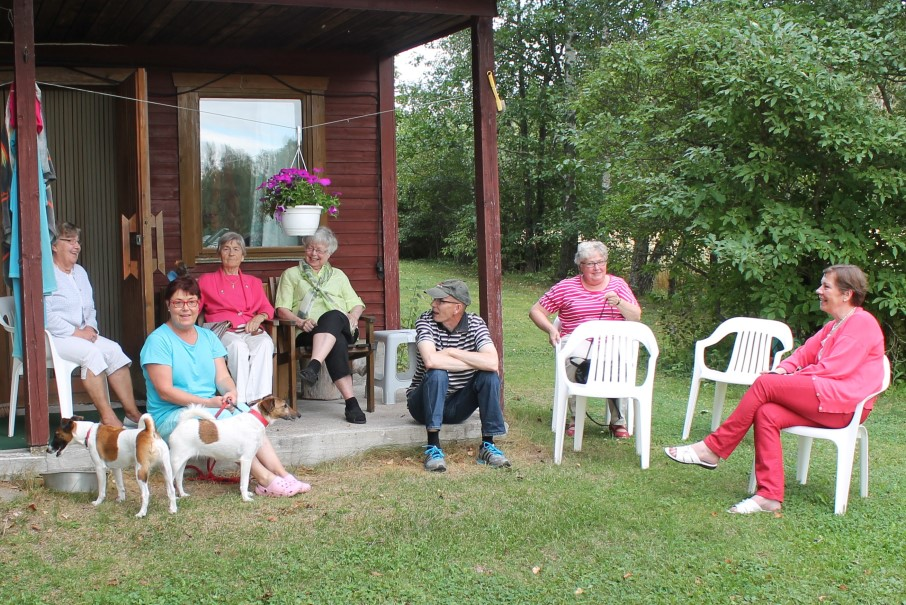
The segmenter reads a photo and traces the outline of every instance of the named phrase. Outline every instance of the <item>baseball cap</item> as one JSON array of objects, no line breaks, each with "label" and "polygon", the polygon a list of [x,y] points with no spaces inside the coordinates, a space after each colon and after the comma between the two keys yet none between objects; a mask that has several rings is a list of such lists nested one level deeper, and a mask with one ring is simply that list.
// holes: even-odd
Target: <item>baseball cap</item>
[{"label": "baseball cap", "polygon": [[433,298],[441,299],[448,295],[452,297],[466,305],[471,304],[471,298],[467,286],[463,281],[456,279],[451,279],[440,282],[437,286],[424,291]]}]

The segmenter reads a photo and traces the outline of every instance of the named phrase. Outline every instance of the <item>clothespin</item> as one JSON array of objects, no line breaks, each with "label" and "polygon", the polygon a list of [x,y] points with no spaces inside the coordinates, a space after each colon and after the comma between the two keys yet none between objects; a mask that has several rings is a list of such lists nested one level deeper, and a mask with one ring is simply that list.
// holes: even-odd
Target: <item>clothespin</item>
[{"label": "clothespin", "polygon": [[499,96],[497,88],[495,79],[492,71],[487,71],[487,75],[490,85],[492,91],[495,98],[497,110],[498,112],[502,112],[506,109],[505,101]]}]

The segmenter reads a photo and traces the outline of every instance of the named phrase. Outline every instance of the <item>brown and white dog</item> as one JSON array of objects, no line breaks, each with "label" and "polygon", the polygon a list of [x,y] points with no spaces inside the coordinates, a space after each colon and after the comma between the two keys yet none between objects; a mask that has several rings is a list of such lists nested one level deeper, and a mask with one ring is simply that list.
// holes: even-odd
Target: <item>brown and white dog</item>
[{"label": "brown and white dog", "polygon": [[152,417],[146,413],[141,416],[136,429],[128,429],[89,422],[78,416],[63,419],[46,451],[60,456],[67,445],[73,442],[86,446],[96,471],[99,493],[93,505],[98,506],[105,500],[107,468],[114,472],[119,502],[125,501],[125,489],[121,470],[134,465],[136,478],[141,491],[141,507],[136,517],[146,516],[150,495],[148,479],[154,467],[160,465],[163,471],[169,502],[169,513],[177,513],[177,507],[169,447],[157,432]]},{"label": "brown and white dog", "polygon": [[213,458],[218,461],[238,461],[240,468],[240,492],[244,501],[252,501],[248,488],[252,462],[263,442],[265,429],[271,420],[282,419],[294,420],[300,416],[299,412],[289,406],[285,400],[272,396],[268,396],[251,404],[249,412],[218,420],[204,407],[194,405],[182,412],[179,422],[169,437],[172,467],[175,473],[177,493],[181,497],[188,496],[183,487],[183,476],[187,462],[197,456]]}]

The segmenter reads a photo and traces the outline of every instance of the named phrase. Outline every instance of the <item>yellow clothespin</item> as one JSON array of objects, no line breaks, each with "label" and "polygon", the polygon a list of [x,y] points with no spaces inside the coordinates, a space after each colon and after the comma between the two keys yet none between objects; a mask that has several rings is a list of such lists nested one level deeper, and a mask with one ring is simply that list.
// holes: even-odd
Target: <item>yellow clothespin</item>
[{"label": "yellow clothespin", "polygon": [[495,79],[492,71],[487,71],[487,75],[490,85],[492,91],[496,101],[497,112],[503,112],[506,106],[504,100],[499,96],[497,88]]}]

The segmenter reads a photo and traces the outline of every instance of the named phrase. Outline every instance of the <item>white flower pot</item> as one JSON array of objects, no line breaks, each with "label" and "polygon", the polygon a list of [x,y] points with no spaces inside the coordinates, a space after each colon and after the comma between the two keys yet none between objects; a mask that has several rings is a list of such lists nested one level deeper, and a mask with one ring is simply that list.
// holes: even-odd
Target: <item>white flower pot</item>
[{"label": "white flower pot", "polygon": [[314,234],[320,223],[322,210],[322,206],[298,206],[286,208],[282,216],[281,227],[286,234],[292,236],[305,236]]}]

